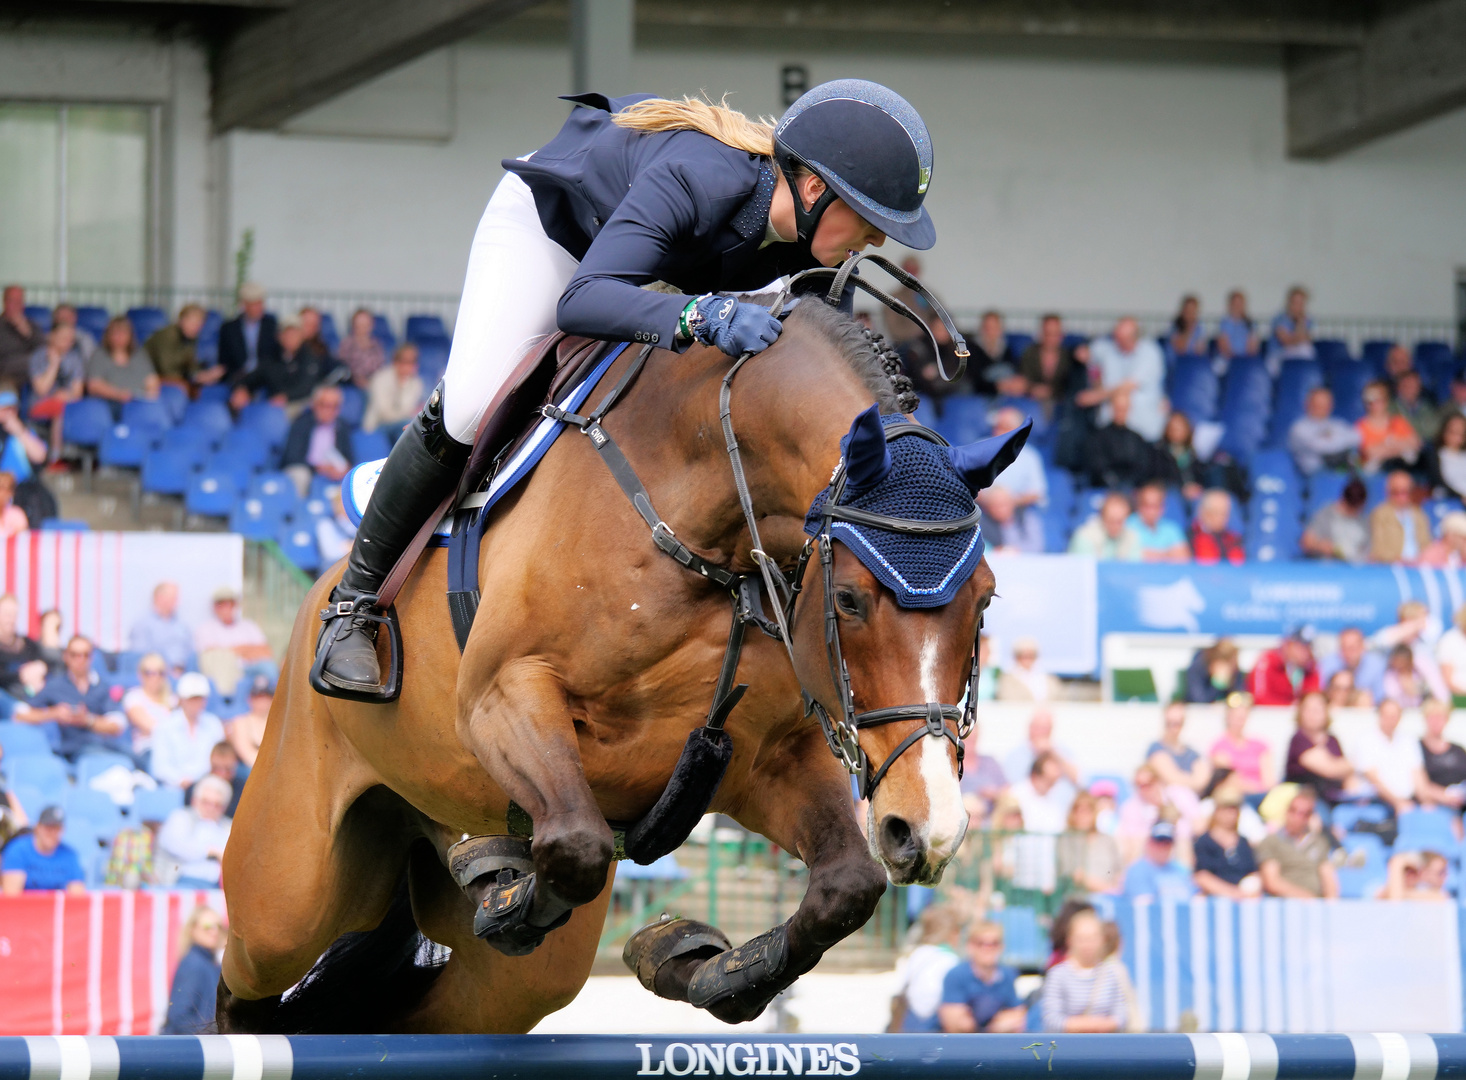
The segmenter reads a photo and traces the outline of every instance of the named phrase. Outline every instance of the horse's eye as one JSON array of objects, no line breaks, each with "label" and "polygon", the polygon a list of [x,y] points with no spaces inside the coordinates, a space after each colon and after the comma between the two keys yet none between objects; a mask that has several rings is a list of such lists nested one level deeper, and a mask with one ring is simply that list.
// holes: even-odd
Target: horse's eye
[{"label": "horse's eye", "polygon": [[854,592],[846,587],[836,590],[836,605],[839,611],[844,614],[857,617],[861,615],[860,604]]}]

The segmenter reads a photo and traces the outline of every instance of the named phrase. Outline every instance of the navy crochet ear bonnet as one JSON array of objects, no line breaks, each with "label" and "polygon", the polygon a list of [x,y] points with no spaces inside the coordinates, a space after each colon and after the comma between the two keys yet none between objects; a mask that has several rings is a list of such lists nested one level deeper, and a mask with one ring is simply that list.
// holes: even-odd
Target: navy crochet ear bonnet
[{"label": "navy crochet ear bonnet", "polygon": [[[880,416],[876,405],[860,415],[841,441],[842,460],[847,464],[847,482],[838,504],[884,515],[917,520],[952,520],[972,514],[975,504],[974,495],[1015,458],[1027,438],[1031,423],[1008,434],[967,446],[947,447],[917,435],[899,435],[886,442],[884,427],[912,422],[903,415]],[[983,557],[984,545],[980,525],[952,534],[914,535],[838,520],[831,523],[831,535],[845,544],[882,584],[892,591],[903,608],[933,608],[949,604]],[[828,486],[815,499],[805,519],[805,533],[815,536],[822,527],[821,513],[832,492]]]}]

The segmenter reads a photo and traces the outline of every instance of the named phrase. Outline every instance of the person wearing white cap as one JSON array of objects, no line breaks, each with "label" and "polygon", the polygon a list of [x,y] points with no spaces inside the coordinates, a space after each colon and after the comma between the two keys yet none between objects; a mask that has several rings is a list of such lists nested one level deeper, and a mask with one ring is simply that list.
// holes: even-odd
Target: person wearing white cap
[{"label": "person wearing white cap", "polygon": [[1466,512],[1453,511],[1444,515],[1440,523],[1440,537],[1426,546],[1421,557],[1421,565],[1441,569],[1459,570],[1466,565]]},{"label": "person wearing white cap", "polygon": [[163,784],[187,788],[210,772],[210,752],[215,745],[226,738],[221,720],[205,709],[211,688],[208,678],[197,672],[189,672],[179,678],[176,687],[180,705],[154,729],[151,768],[151,774]]}]

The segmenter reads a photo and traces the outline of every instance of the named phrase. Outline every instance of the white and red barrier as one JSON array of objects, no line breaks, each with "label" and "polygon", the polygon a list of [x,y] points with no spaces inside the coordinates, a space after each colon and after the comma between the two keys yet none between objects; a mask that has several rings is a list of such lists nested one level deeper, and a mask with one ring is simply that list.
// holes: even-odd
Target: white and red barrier
[{"label": "white and red barrier", "polygon": [[0,899],[0,999],[0,1035],[149,1035],[159,1030],[165,1017],[172,976],[178,962],[179,933],[190,912],[200,903],[224,912],[222,892],[158,892],[118,890],[69,895],[63,892],[34,892]]},{"label": "white and red barrier", "polygon": [[243,581],[243,540],[239,535],[220,533],[91,532],[36,531],[20,533],[0,542],[0,592],[15,595],[20,603],[22,631],[34,637],[39,631],[39,615],[54,608],[62,614],[64,636],[83,633],[107,652],[126,648],[130,626],[150,608],[152,588],[165,579],[180,584],[180,618],[192,627],[211,615],[211,594],[222,585],[240,589]]}]

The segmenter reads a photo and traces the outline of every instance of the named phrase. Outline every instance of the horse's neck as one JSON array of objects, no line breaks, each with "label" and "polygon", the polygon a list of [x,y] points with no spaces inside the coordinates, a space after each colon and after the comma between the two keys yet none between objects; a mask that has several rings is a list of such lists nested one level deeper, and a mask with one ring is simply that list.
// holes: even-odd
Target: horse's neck
[{"label": "horse's neck", "polygon": [[[875,397],[829,343],[790,333],[764,353],[750,359],[734,379],[731,416],[764,548],[777,558],[791,558],[803,542],[803,518],[815,496],[827,484],[839,454],[839,440],[848,431],[853,417],[871,404]],[[650,463],[645,480],[657,500],[657,510],[675,525],[682,541],[704,554],[720,553],[738,569],[750,569],[751,541],[737,496],[718,409],[719,388],[727,369],[726,357],[690,354],[670,360],[667,379],[647,380],[628,402],[624,420],[637,443],[635,461]]]}]

